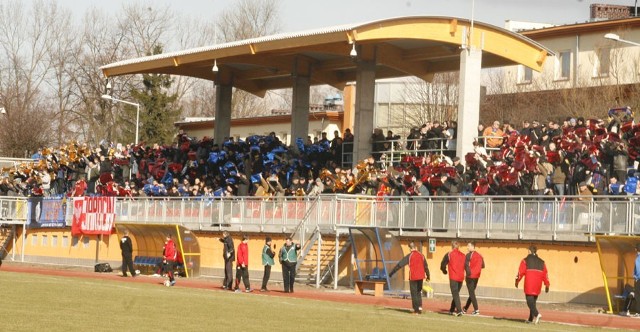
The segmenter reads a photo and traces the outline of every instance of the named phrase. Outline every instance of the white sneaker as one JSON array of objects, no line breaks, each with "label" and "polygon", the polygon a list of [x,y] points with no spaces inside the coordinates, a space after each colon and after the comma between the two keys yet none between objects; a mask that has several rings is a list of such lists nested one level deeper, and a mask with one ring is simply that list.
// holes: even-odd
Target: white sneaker
[{"label": "white sneaker", "polygon": [[537,325],[539,322],[542,316],[541,314],[538,314],[534,321],[535,322],[533,323]]}]

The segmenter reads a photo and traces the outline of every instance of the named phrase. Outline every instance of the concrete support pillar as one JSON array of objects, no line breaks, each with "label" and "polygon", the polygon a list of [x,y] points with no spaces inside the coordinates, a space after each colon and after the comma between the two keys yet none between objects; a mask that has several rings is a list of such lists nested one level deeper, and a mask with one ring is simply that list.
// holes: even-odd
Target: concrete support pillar
[{"label": "concrete support pillar", "polygon": [[216,87],[215,114],[214,139],[214,144],[223,144],[225,137],[230,137],[230,129],[232,101],[232,90],[233,88],[231,84],[217,84]]},{"label": "concrete support pillar", "polygon": [[356,80],[355,113],[355,120],[353,133],[355,137],[354,147],[353,166],[371,154],[371,138],[374,127],[375,80],[375,74],[376,72],[375,61],[359,61],[357,65]]},{"label": "concrete support pillar", "polygon": [[481,69],[482,51],[479,49],[472,48],[462,50],[460,60],[459,88],[458,119],[458,126],[456,148],[456,155],[463,160],[466,154],[473,151],[473,141],[477,134],[477,127],[479,122],[479,118],[481,87]]},{"label": "concrete support pillar", "polygon": [[292,101],[291,124],[291,144],[295,149],[296,143],[296,138],[302,138],[305,142],[309,132],[309,123],[308,121],[310,105],[309,107],[310,97],[310,81],[309,77],[297,75],[299,76],[294,76],[292,91]]}]

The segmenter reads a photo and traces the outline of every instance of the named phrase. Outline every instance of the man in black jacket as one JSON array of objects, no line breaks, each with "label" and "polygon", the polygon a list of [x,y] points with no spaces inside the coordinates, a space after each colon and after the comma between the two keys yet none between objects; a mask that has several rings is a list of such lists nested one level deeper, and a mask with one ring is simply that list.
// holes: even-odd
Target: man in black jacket
[{"label": "man in black jacket", "polygon": [[223,258],[225,262],[225,276],[222,288],[225,289],[233,290],[233,263],[235,259],[235,249],[233,241],[228,232],[224,230],[223,234],[223,238],[219,238],[219,240],[223,245]]},{"label": "man in black jacket", "polygon": [[129,236],[129,231],[124,229],[122,240],[121,238],[120,246],[122,254],[122,266],[121,270],[122,270],[123,277],[127,277],[127,267],[133,278],[137,276],[133,266],[132,254],[133,250],[132,246],[132,242]]}]

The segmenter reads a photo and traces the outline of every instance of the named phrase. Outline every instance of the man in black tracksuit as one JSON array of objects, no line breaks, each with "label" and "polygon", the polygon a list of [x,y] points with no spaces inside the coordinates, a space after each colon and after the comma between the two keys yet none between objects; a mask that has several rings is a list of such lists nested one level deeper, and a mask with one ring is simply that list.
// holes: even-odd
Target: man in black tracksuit
[{"label": "man in black tracksuit", "polygon": [[127,268],[133,277],[137,276],[136,275],[133,265],[132,254],[133,250],[132,246],[132,242],[129,236],[129,231],[125,229],[124,234],[121,240],[120,245],[122,256],[122,266],[121,270],[122,270],[123,277],[127,277]]},{"label": "man in black tracksuit", "polygon": [[224,230],[223,234],[223,238],[219,238],[219,241],[223,243],[223,258],[225,262],[225,276],[222,288],[225,289],[233,290],[233,263],[235,259],[235,249],[233,241],[228,232]]}]

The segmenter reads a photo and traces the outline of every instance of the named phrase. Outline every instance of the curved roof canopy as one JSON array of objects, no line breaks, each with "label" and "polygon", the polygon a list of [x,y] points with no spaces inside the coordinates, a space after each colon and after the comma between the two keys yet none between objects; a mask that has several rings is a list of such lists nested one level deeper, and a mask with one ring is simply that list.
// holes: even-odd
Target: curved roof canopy
[{"label": "curved roof canopy", "polygon": [[[460,48],[471,46],[483,49],[482,64],[484,68],[518,64],[540,71],[547,56],[553,52],[528,38],[501,28],[475,21],[471,32],[471,22],[465,19],[446,17],[403,17],[360,24],[354,24],[301,32],[280,34],[138,58],[113,63],[100,68],[106,77],[142,73],[152,73],[188,76],[210,80],[223,84],[229,84],[262,97],[267,90],[292,87],[292,76],[301,75],[310,77],[312,85],[326,84],[342,89],[347,82],[355,81],[357,61],[376,61],[376,79],[409,76],[416,76],[429,81],[435,73],[460,70]],[[354,42],[358,57],[350,56]],[[211,70],[215,61],[219,69],[217,73]]]}]

